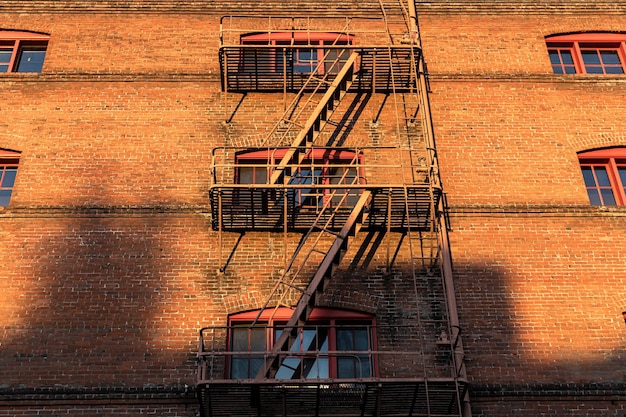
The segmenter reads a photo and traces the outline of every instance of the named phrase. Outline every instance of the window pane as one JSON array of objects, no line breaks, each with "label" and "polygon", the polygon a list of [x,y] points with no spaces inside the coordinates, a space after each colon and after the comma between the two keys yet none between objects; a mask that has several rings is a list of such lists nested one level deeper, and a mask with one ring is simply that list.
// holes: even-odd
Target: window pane
[{"label": "window pane", "polygon": [[0,63],[9,63],[12,55],[12,49],[0,49]]},{"label": "window pane", "polygon": [[618,168],[618,172],[621,182],[624,187],[626,187],[626,166],[619,166]]},{"label": "window pane", "polygon": [[11,193],[12,195],[12,190],[0,190],[0,206],[8,206],[10,201]]},{"label": "window pane", "polygon": [[605,67],[606,73],[609,74],[624,74],[624,71],[622,67],[620,66],[608,66],[610,67]]},{"label": "window pane", "polygon": [[608,170],[604,167],[595,167],[595,172],[598,183],[598,186],[609,186],[611,185],[607,171]]},{"label": "window pane", "polygon": [[592,168],[588,166],[584,166],[582,167],[581,167],[584,179],[585,185],[588,187],[594,187],[596,186],[595,177],[594,177]]},{"label": "window pane", "polygon": [[240,167],[239,170],[239,176],[238,180],[239,184],[251,184],[253,183],[254,169],[253,167]]},{"label": "window pane", "polygon": [[12,168],[12,167],[6,169],[4,174],[2,177],[2,183],[0,186],[4,188],[12,188],[14,185],[15,180],[17,172],[17,168]]},{"label": "window pane", "polygon": [[41,72],[46,52],[45,50],[31,50],[24,48],[21,53],[17,67],[16,72],[34,72],[38,73]]},{"label": "window pane", "polygon": [[567,65],[573,65],[574,61],[573,60],[572,54],[570,51],[566,50],[562,50],[561,53],[561,58],[563,63]]},{"label": "window pane", "polygon": [[590,74],[604,74],[603,68],[600,66],[586,66],[585,68],[587,73]]},{"label": "window pane", "polygon": [[556,50],[550,50],[549,53],[550,58],[550,62],[553,64],[561,64],[561,60],[559,54],[560,53]]},{"label": "window pane", "polygon": [[597,189],[588,189],[587,191],[591,205],[595,206],[599,206],[603,205],[601,200]]},{"label": "window pane", "polygon": [[565,73],[568,74],[575,74],[576,72],[576,70],[574,66],[565,66]]},{"label": "window pane", "polygon": [[255,182],[256,184],[260,184],[267,183],[267,169],[265,168],[260,168],[260,167],[255,169]]},{"label": "window pane", "polygon": [[582,58],[584,63],[586,64],[593,65],[597,65],[601,64],[600,57],[599,59],[598,51],[594,50],[590,50],[592,51],[581,51]]},{"label": "window pane", "polygon": [[553,65],[553,73],[556,74],[563,74],[563,69],[561,65]]},{"label": "window pane", "polygon": [[601,189],[602,198],[604,205],[616,205],[616,202],[613,193],[614,192],[610,189]]},{"label": "window pane", "polygon": [[621,64],[617,51],[600,51],[600,55],[604,64]]}]

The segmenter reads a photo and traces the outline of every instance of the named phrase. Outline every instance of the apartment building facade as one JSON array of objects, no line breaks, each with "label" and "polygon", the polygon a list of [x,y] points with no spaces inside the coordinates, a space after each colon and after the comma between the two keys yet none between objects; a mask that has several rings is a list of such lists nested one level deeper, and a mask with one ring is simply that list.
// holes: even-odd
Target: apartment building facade
[{"label": "apartment building facade", "polygon": [[227,1],[6,1],[0,1],[0,252],[4,262],[0,295],[0,415],[319,416],[621,416],[626,414],[626,299],[625,280],[626,130],[626,5],[605,1],[451,1],[269,2]]}]

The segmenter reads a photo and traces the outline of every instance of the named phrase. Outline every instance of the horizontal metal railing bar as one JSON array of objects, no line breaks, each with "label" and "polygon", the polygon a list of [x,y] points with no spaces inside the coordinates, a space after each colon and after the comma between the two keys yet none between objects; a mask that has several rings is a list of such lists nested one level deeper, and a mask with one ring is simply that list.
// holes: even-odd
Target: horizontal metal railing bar
[{"label": "horizontal metal railing bar", "polygon": [[[436,377],[417,376],[413,377],[374,377],[352,378],[322,378],[300,379],[269,379],[265,380],[247,379],[225,379],[203,380],[198,381],[198,384],[209,383],[220,383],[242,385],[283,385],[284,387],[295,386],[301,386],[321,384],[326,385],[332,385],[349,384],[357,382],[364,383],[375,383],[383,381],[387,383],[399,383],[413,381],[439,383],[444,383],[457,382],[463,384],[468,382],[467,378],[457,377]],[[441,389],[436,390],[441,392]]]},{"label": "horizontal metal railing bar", "polygon": [[216,184],[209,187],[210,190],[222,188],[229,189],[285,189],[365,189],[369,190],[380,189],[399,189],[405,187],[412,189],[428,190],[432,188],[438,190],[440,186],[419,185],[393,184],[388,183],[346,184],[269,184],[265,183],[257,184],[237,184],[231,183],[223,184]]}]

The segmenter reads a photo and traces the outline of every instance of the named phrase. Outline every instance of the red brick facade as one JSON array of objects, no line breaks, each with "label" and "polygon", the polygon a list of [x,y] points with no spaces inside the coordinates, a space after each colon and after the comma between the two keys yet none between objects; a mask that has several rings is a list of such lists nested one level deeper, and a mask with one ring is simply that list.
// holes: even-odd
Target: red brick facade
[{"label": "red brick facade", "polygon": [[[223,234],[221,244],[212,226],[209,199],[211,152],[217,146],[255,146],[265,137],[283,111],[283,93],[223,93],[218,58],[220,16],[258,10],[258,2],[174,2],[0,1],[0,30],[26,30],[51,34],[42,74],[0,74],[0,148],[21,152],[18,175],[10,205],[0,209],[0,253],[3,263],[0,285],[0,416],[121,415],[197,416],[196,357],[200,327],[226,324],[228,314],[261,307],[288,254],[293,252],[302,234],[258,231]],[[553,34],[590,31],[626,33],[626,5],[604,1],[540,2],[460,2],[417,3],[420,32],[429,72],[431,106],[442,180],[449,205],[451,251],[473,416],[626,416],[626,327],[621,312],[626,310],[626,210],[589,206],[576,152],[626,144],[626,76],[553,76],[543,37]],[[400,250],[400,233],[357,235],[320,304],[375,314],[379,321],[406,324],[416,316],[407,250]],[[354,98],[347,143],[351,146],[402,146],[390,98],[377,93],[368,98]],[[380,12],[379,2],[269,1],[262,14],[315,14],[366,17]],[[373,168],[367,181],[378,183],[398,181],[394,172]],[[393,163],[395,153],[377,153],[377,164]],[[384,270],[393,257],[391,272]]]}]

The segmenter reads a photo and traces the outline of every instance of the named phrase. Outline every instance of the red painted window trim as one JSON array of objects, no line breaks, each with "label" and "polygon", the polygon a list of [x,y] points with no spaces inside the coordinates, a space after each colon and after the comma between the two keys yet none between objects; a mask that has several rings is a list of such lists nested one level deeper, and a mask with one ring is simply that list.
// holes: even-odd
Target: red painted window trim
[{"label": "red painted window trim", "polygon": [[11,53],[9,61],[0,62],[0,66],[8,66],[7,71],[0,71],[0,74],[7,73],[19,72],[17,66],[17,61],[23,49],[30,46],[35,47],[41,47],[47,49],[48,42],[50,36],[46,34],[34,32],[22,31],[0,30],[0,49],[5,50],[10,49]]},{"label": "red painted window trim", "polygon": [[[332,183],[332,169],[333,165],[347,164],[356,157],[358,161],[358,167],[355,173],[358,177],[359,184],[364,182],[363,154],[348,150],[326,149],[313,148],[307,151],[301,163],[302,168],[314,167],[320,172],[315,174],[311,172],[311,176],[317,179],[316,184],[323,185]],[[276,166],[287,152],[286,147],[277,149],[245,151],[236,155],[235,183],[241,184],[241,168],[252,168],[251,176],[254,182],[260,176],[267,179],[271,177]],[[323,189],[321,187],[314,191],[300,189],[296,190],[296,203],[303,206],[310,206],[308,203],[311,196],[319,204],[327,201],[328,196],[333,192],[329,189]],[[257,172],[257,170],[264,171],[266,172]],[[348,204],[347,200],[344,204]]]},{"label": "red painted window trim", "polygon": [[[583,61],[583,51],[614,51],[619,59],[621,64],[608,64],[603,62],[597,65],[588,65],[591,67],[602,69],[605,74],[597,73],[589,73],[593,75],[621,75],[626,74],[626,34],[620,33],[578,33],[574,34],[569,34],[549,36],[545,38],[546,43],[549,53],[558,53],[560,57],[562,54],[571,55],[573,61],[572,65],[567,65],[552,62],[553,70],[555,74],[566,74],[565,67],[575,67],[575,74],[587,74],[586,64]],[[622,74],[607,72],[607,70],[621,68]]]},{"label": "red painted window trim", "polygon": [[[355,321],[355,326],[362,325],[366,322],[371,326],[371,333],[369,337],[372,345],[368,348],[373,352],[377,349],[376,323],[375,316],[371,314],[350,310],[316,307],[311,313],[307,322],[307,325],[315,326],[317,324],[329,323],[333,327],[337,321],[342,321],[346,322]],[[271,330],[274,326],[287,322],[293,312],[291,308],[281,307],[275,310],[273,309],[264,310],[258,320],[259,325],[269,325]],[[253,322],[257,317],[259,310],[253,310],[230,315],[228,319],[229,329],[233,328],[232,326],[244,324]],[[329,332],[329,344],[328,348],[331,352],[337,350],[336,345],[336,341],[334,332]],[[371,368],[372,376],[378,375],[378,363],[377,356],[373,354]],[[329,361],[329,377],[334,378],[337,374],[336,364],[332,361]],[[266,330],[266,348],[270,349],[274,341],[270,330]],[[229,334],[227,341],[227,350],[232,352],[231,341],[231,335]],[[226,364],[226,377],[230,379],[230,365]]]},{"label": "red painted window trim", "polygon": [[331,44],[336,41],[342,42],[342,44],[352,44],[354,39],[354,35],[332,32],[272,32],[270,33],[264,32],[262,33],[257,33],[242,35],[240,39],[241,43],[251,43],[266,42],[269,44],[276,44],[276,42],[294,41],[295,42],[309,42],[313,45],[324,44]]},{"label": "red painted window trim", "polygon": [[[626,147],[619,147],[617,148],[607,148],[582,152],[578,154],[579,162],[584,175],[586,169],[588,175],[594,174],[595,184],[585,184],[592,205],[615,205],[622,206],[626,205],[626,187],[619,175],[619,170],[626,170]],[[600,185],[597,179],[597,170],[600,169],[607,174],[610,185],[604,186]],[[600,189],[611,190],[616,204],[606,204]],[[600,198],[601,204],[594,204],[594,199],[592,196]]]},{"label": "red painted window trim", "polygon": [[5,177],[8,168],[13,168],[17,171],[19,163],[20,153],[18,152],[1,149],[0,150],[0,207],[6,206],[9,204],[10,200],[14,187],[14,182],[9,186],[5,185]]},{"label": "red painted window trim", "polygon": [[[313,72],[323,73],[328,70],[332,72],[338,68],[326,69],[326,64],[334,62],[334,55],[327,55],[329,49],[324,46],[331,46],[352,45],[354,41],[354,35],[337,32],[305,32],[287,31],[285,32],[272,32],[252,33],[241,35],[240,40],[241,45],[263,45],[276,47],[263,52],[261,62],[267,71],[280,73],[284,72],[305,74]],[[255,62],[258,57],[256,51],[247,50],[242,52],[241,69],[244,72],[254,69],[248,62],[248,58]],[[287,51],[282,47],[292,47]],[[324,63],[325,56],[328,61]]]}]

